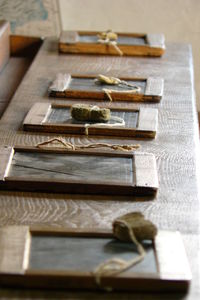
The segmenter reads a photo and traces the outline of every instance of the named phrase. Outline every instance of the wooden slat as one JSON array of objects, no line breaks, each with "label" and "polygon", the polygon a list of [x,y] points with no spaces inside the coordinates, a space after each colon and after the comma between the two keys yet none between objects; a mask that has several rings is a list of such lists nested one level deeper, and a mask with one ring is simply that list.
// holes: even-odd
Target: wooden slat
[{"label": "wooden slat", "polygon": [[10,27],[9,22],[5,21],[0,21],[0,73],[8,61],[10,54],[10,40],[9,36],[10,32]]},{"label": "wooden slat", "polygon": [[147,42],[150,46],[151,47],[156,47],[165,49],[165,38],[163,34],[147,34],[146,37]]},{"label": "wooden slat", "polygon": [[76,31],[62,31],[60,37],[60,43],[73,44],[77,43],[79,39],[78,36],[78,32]]},{"label": "wooden slat", "polygon": [[182,240],[179,232],[159,231],[155,239],[155,247],[157,255],[157,258],[159,266],[159,270],[160,278],[166,280],[180,280],[181,277],[184,280],[191,280],[191,276],[192,277],[186,254]]},{"label": "wooden slat", "polygon": [[64,92],[68,87],[70,83],[71,77],[71,75],[69,74],[64,74],[58,73],[60,74],[57,74],[56,78],[53,82],[49,89],[50,91],[57,92]]},{"label": "wooden slat", "polygon": [[156,131],[157,133],[158,117],[158,110],[153,108],[141,108],[139,112],[138,125],[137,129],[143,131],[152,131],[152,135],[153,133],[155,137]]},{"label": "wooden slat", "polygon": [[8,167],[12,158],[14,152],[12,148],[10,147],[0,147],[0,154],[1,152],[0,159],[0,181],[3,180],[4,180],[5,175],[7,171],[7,167]]},{"label": "wooden slat", "polygon": [[1,227],[0,230],[0,273],[17,274],[23,274],[28,266],[28,260],[30,245],[30,241],[29,226],[9,226],[7,227]]},{"label": "wooden slat", "polygon": [[29,125],[41,125],[45,120],[46,115],[47,117],[48,112],[51,108],[51,105],[47,103],[35,103],[29,111],[26,116],[23,122],[23,126],[25,130],[28,126]]},{"label": "wooden slat", "polygon": [[156,162],[155,158],[153,154],[140,154],[136,153],[134,157],[134,162],[136,173],[135,175],[136,179],[136,187],[150,187],[155,188],[156,191],[158,187],[158,182],[157,171]]},{"label": "wooden slat", "polygon": [[162,97],[163,93],[164,86],[164,82],[163,79],[159,78],[148,77],[147,80],[145,92],[146,97],[147,96],[155,96]]}]

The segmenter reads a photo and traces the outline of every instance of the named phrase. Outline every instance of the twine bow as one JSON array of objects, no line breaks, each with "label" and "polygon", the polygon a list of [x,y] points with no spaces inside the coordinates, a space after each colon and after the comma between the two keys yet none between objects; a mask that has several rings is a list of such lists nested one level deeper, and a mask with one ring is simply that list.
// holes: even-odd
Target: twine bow
[{"label": "twine bow", "polygon": [[[123,87],[125,86],[129,88],[128,90],[120,90],[119,92],[121,93],[138,93],[141,89],[140,87],[127,82],[127,81],[119,79],[120,78],[115,77],[111,77],[100,74],[94,80],[96,84],[104,84],[112,86],[119,86]],[[109,99],[111,102],[112,100],[111,93],[116,92],[118,92],[119,91],[117,91],[113,89],[104,88],[102,89]]]},{"label": "twine bow", "polygon": [[120,49],[117,44],[118,35],[111,30],[107,30],[107,31],[99,33],[97,36],[98,37],[98,41],[99,43],[109,45],[113,47],[120,56],[124,55],[123,54],[123,53]]}]

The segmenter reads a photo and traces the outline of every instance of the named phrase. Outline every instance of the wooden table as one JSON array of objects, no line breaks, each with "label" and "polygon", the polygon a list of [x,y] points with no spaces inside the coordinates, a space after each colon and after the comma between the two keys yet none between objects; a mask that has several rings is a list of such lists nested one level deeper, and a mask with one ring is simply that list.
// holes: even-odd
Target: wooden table
[{"label": "wooden table", "polygon": [[[55,103],[63,103],[63,100],[48,99],[47,89],[58,72],[64,72],[84,74],[106,74],[118,76],[132,76],[146,77],[150,76],[163,77],[165,81],[164,96],[160,104],[140,104],[142,106],[157,107],[159,111],[159,125],[156,139],[147,141],[134,141],[141,143],[141,151],[154,153],[157,160],[160,187],[156,199],[134,197],[71,195],[14,192],[0,191],[0,225],[19,224],[52,225],[58,227],[85,227],[110,228],[112,220],[120,215],[132,211],[140,210],[161,229],[181,231],[193,276],[192,285],[188,295],[173,294],[110,293],[112,294],[86,292],[54,291],[1,289],[0,296],[5,299],[12,299],[16,298],[31,299],[59,298],[64,299],[191,299],[198,299],[200,295],[199,289],[200,285],[198,265],[200,211],[198,194],[199,164],[196,157],[199,152],[198,127],[193,82],[193,71],[191,50],[190,46],[182,44],[167,44],[166,54],[161,58],[144,58],[66,55],[59,55],[57,49],[57,39],[50,39],[45,40],[40,50],[12,99],[9,106],[0,121],[0,145],[34,145],[40,142],[59,135],[49,134],[24,133],[21,128],[24,117],[34,102],[51,101]],[[95,137],[64,135],[67,140],[80,144],[97,141]],[[118,143],[134,143],[131,139],[114,139],[100,137],[98,141]],[[129,104],[127,106],[137,107],[138,104]],[[69,104],[74,102],[70,99]]]}]

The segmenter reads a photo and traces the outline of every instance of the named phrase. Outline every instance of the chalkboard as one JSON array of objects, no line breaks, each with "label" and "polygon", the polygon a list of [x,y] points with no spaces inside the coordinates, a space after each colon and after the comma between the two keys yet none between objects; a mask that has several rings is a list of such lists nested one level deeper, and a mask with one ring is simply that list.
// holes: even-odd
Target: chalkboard
[{"label": "chalkboard", "polygon": [[[107,122],[103,124],[98,124],[101,122],[81,122],[72,118],[70,112],[71,106],[69,105],[63,104],[35,103],[29,111],[23,123],[23,129],[29,131],[41,131],[45,132],[68,133],[77,134],[96,135],[117,136],[130,137],[153,138],[156,136],[158,119],[158,110],[153,108],[128,109],[123,107],[117,108],[110,106],[109,107],[111,114],[111,119]],[[123,120],[123,125],[121,124]]]},{"label": "chalkboard", "polygon": [[152,154],[134,153],[120,151],[78,150],[67,150],[59,148],[52,148],[48,147],[44,148],[32,147],[6,147],[0,149],[2,154],[0,158],[0,188],[11,190],[56,192],[61,193],[66,192],[84,194],[101,194],[134,195],[155,195],[158,188],[158,182],[155,158]]},{"label": "chalkboard", "polygon": [[115,47],[108,43],[100,43],[98,36],[100,32],[84,31],[62,31],[60,36],[59,43],[59,51],[62,53],[97,54],[109,55],[113,55],[146,56],[161,56],[165,51],[165,39],[163,34],[150,34],[128,33],[117,33],[117,40],[115,41],[120,51],[117,51]]},{"label": "chalkboard", "polygon": [[95,272],[96,268],[107,260],[115,258],[122,259],[128,262],[138,255],[134,244],[120,241],[116,239],[110,229],[105,230],[95,229],[72,229],[47,227],[49,228],[21,226],[0,227],[0,253],[1,257],[0,266],[0,281],[2,286],[13,286],[13,285],[36,288],[45,288],[84,289],[115,290],[152,291],[180,291],[184,292],[188,289],[191,279],[191,274],[180,233],[164,231],[159,230],[153,241],[149,240],[143,241],[143,246],[145,250],[146,254],[142,261],[119,274],[101,276],[100,282],[96,279]]},{"label": "chalkboard", "polygon": [[163,88],[164,84],[162,78],[156,78],[152,77],[144,78],[130,78],[120,77],[119,80],[127,82],[129,86],[122,84],[116,85],[100,84],[95,81],[96,77],[92,75],[75,75],[64,73],[59,73],[50,85],[49,90],[49,97],[80,99],[97,100],[97,101],[104,100],[111,101],[105,91],[106,89],[111,90],[110,94],[112,101],[147,102],[158,102],[161,100],[163,93]]}]

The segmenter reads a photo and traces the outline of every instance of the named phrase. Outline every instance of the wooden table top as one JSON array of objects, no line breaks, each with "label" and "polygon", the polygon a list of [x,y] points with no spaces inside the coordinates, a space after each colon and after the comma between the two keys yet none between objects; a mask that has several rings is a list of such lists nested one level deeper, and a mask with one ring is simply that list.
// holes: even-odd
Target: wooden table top
[{"label": "wooden table top", "polygon": [[[159,229],[177,230],[181,232],[191,268],[193,277],[191,289],[187,295],[175,294],[168,294],[115,293],[107,294],[103,293],[81,292],[25,290],[14,290],[4,289],[0,290],[0,296],[9,299],[15,298],[32,299],[58,298],[65,299],[135,299],[198,299],[200,283],[198,265],[198,254],[200,214],[200,208],[198,194],[198,175],[199,167],[196,156],[199,152],[199,141],[198,128],[193,81],[192,55],[190,46],[182,44],[168,44],[166,54],[161,58],[145,58],[67,55],[59,55],[57,49],[57,40],[48,38],[44,43],[12,99],[0,122],[0,145],[34,145],[47,139],[60,136],[55,134],[23,133],[22,128],[22,122],[30,107],[36,102],[46,102],[63,103],[64,100],[58,100],[48,98],[48,88],[58,72],[63,72],[93,75],[94,74],[107,74],[119,77],[145,77],[152,76],[164,78],[164,96],[160,104],[147,104],[127,103],[126,107],[157,107],[159,111],[159,118],[158,133],[155,140],[139,140],[112,138],[63,135],[67,140],[78,144],[94,142],[98,141],[112,143],[141,143],[141,151],[152,153],[156,156],[160,188],[156,198],[152,199],[123,196],[100,196],[31,193],[0,191],[0,225],[24,224],[63,227],[85,227],[110,228],[112,221],[120,215],[129,212],[139,210],[157,225]],[[75,103],[71,99],[68,104]],[[120,106],[121,102],[115,104]]]}]

